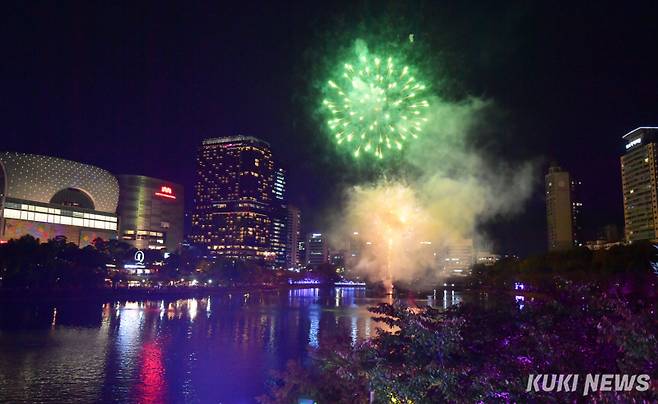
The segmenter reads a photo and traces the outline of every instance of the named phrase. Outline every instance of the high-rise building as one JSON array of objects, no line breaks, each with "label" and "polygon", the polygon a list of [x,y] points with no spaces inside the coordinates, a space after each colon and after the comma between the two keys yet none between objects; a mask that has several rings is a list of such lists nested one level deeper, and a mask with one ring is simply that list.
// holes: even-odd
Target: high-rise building
[{"label": "high-rise building", "polygon": [[257,138],[245,136],[232,136],[204,140],[199,151],[197,162],[197,176],[194,192],[191,241],[199,245],[206,246],[213,254],[229,258],[249,260],[271,260],[273,255],[271,247],[271,216],[275,171],[269,144]]},{"label": "high-rise building", "polygon": [[658,240],[658,154],[656,142],[658,138],[658,127],[639,127],[622,136],[625,143],[625,152],[621,158],[621,165],[625,227],[625,236],[628,243],[640,240]]},{"label": "high-rise building", "polygon": [[299,267],[301,263],[299,259],[299,246],[301,230],[301,214],[300,209],[292,205],[287,205],[286,214],[286,237],[285,268],[295,268]]},{"label": "high-rise building", "polygon": [[274,266],[278,268],[284,267],[286,262],[287,216],[287,208],[285,202],[285,171],[281,168],[276,168],[274,174],[274,181],[272,191],[271,221],[272,225],[271,232],[271,250],[274,255]]},{"label": "high-rise building", "polygon": [[545,180],[548,244],[549,250],[563,250],[572,248],[574,246],[579,246],[583,244],[582,235],[581,213],[583,205],[578,192],[581,182],[571,178],[570,174],[557,165],[553,164],[546,175]]},{"label": "high-rise building", "polygon": [[347,251],[347,255],[345,260],[345,264],[347,272],[355,271],[362,257],[363,252],[365,244],[360,235],[358,231],[354,231],[347,240],[347,245],[345,246]]},{"label": "high-rise building", "polygon": [[306,243],[303,239],[298,242],[298,250],[297,259],[301,266],[302,265],[306,265]]},{"label": "high-rise building", "polygon": [[577,247],[583,246],[584,244],[583,216],[582,181],[572,178],[571,179],[571,202],[573,245]]},{"label": "high-rise building", "polygon": [[170,252],[179,251],[183,240],[183,227],[184,193],[182,186],[168,181],[139,175],[117,175],[119,186],[119,200],[117,211],[119,218],[119,231],[120,239],[139,249],[153,249],[157,250],[166,249]]},{"label": "high-rise building", "polygon": [[328,260],[331,265],[335,268],[337,274],[345,275],[346,271],[346,258],[348,254],[346,250],[337,250],[335,251],[330,251]]},{"label": "high-rise building", "polygon": [[274,175],[273,194],[274,202],[284,203],[286,199],[285,193],[286,185],[285,174],[285,170],[279,167],[275,171]]},{"label": "high-rise building", "polygon": [[297,268],[301,265],[298,256],[301,226],[301,215],[299,209],[287,203],[285,171],[281,168],[276,168],[274,177],[273,196],[271,241],[272,251],[275,255],[274,265],[278,268]]},{"label": "high-rise building", "polygon": [[305,245],[306,259],[306,265],[309,266],[314,267],[328,262],[328,249],[326,237],[320,233],[309,233],[307,236]]}]

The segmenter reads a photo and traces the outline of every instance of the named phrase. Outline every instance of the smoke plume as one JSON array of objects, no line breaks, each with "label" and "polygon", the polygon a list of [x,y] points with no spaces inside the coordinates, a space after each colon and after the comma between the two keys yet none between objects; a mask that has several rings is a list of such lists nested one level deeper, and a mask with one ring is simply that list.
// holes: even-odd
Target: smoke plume
[{"label": "smoke plume", "polygon": [[436,98],[431,101],[428,125],[419,139],[409,143],[404,159],[404,168],[393,175],[389,174],[374,182],[351,187],[345,191],[345,208],[332,232],[333,243],[351,252],[358,249],[356,260],[352,264],[356,271],[373,281],[390,279],[394,281],[418,284],[422,281],[437,282],[442,276],[441,252],[449,246],[469,240],[487,238],[479,229],[480,225],[492,219],[518,212],[531,193],[534,171],[531,164],[511,166],[475,147],[474,142],[481,133],[491,133],[486,127],[496,124],[488,120],[495,108],[491,101],[471,97],[461,102],[452,102]]}]

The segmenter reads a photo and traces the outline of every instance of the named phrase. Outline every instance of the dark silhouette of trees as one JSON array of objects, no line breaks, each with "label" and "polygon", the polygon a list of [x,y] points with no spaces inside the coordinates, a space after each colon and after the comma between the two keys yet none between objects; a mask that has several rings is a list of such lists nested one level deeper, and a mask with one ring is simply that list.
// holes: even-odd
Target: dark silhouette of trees
[{"label": "dark silhouette of trees", "polygon": [[3,287],[21,289],[49,289],[99,287],[103,285],[104,280],[107,275],[106,265],[111,258],[92,245],[81,248],[72,243],[68,243],[65,237],[58,237],[43,243],[31,236],[27,235],[15,240],[11,240],[7,243],[0,246],[0,273],[2,277]]},{"label": "dark silhouette of trees", "polygon": [[607,250],[591,251],[584,247],[580,247],[565,251],[550,252],[546,254],[534,256],[521,260],[514,258],[503,259],[492,266],[476,265],[472,272],[472,283],[476,286],[485,286],[497,288],[508,288],[515,282],[529,282],[539,289],[550,288],[556,277],[577,281],[586,282],[594,281],[603,284],[620,282],[640,287],[645,283],[655,283],[655,271],[653,266],[658,262],[658,249],[652,244],[648,242],[637,242],[632,244],[623,246],[615,246]]},{"label": "dark silhouette of trees", "polygon": [[[475,301],[454,306],[444,312],[432,308],[383,304],[371,309],[392,332],[380,332],[372,339],[353,346],[342,341],[321,344],[321,348],[313,354],[313,361],[307,368],[292,362],[285,371],[274,375],[269,396],[260,397],[261,402],[296,402],[301,397],[323,402],[368,403],[372,397],[375,402],[419,403],[442,402],[573,402],[582,400],[582,389],[575,392],[526,392],[528,374],[563,374],[647,374],[654,377],[658,371],[658,321],[653,313],[655,301],[633,304],[594,285],[576,285],[571,282],[556,282],[551,298],[528,300],[521,306],[511,296],[501,295],[495,301]],[[650,389],[645,392],[599,392],[589,396],[588,400],[607,402],[655,402],[658,398],[657,391]]]},{"label": "dark silhouette of trees", "polygon": [[217,284],[222,284],[226,286],[247,285],[253,285],[274,282],[276,277],[274,271],[264,267],[255,262],[226,259],[218,259],[208,262],[202,266],[202,275],[205,280],[211,279]]},{"label": "dark silhouette of trees", "polygon": [[340,275],[337,274],[336,270],[336,266],[329,263],[323,263],[314,268],[311,272],[317,279],[326,284],[332,284],[337,281],[341,279]]}]

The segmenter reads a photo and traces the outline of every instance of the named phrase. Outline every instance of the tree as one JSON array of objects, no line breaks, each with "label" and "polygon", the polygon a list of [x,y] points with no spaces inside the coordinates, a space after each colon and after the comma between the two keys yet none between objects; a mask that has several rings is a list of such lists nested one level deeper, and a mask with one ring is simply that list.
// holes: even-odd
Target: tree
[{"label": "tree", "polygon": [[609,250],[591,251],[583,246],[564,251],[554,251],[540,255],[532,256],[520,261],[514,258],[506,258],[489,267],[478,265],[474,266],[471,279],[471,285],[508,289],[516,282],[522,281],[532,284],[535,289],[549,289],[554,282],[555,276],[581,282],[595,281],[601,284],[606,284],[618,282],[626,284],[629,290],[641,289],[647,284],[655,283],[655,274],[653,266],[658,262],[658,251],[654,245],[648,242],[636,242],[629,245],[613,247]]},{"label": "tree", "polygon": [[328,284],[332,284],[337,281],[341,279],[340,275],[337,274],[335,266],[329,263],[323,263],[314,268],[312,272],[321,282]]},{"label": "tree", "polygon": [[73,243],[67,243],[66,238],[58,237],[44,242],[27,235],[0,246],[0,269],[3,279],[3,287],[17,289],[49,289],[71,287],[98,287],[102,285],[106,275],[106,265],[109,257],[93,246],[88,246],[81,249]]},{"label": "tree", "polygon": [[[353,347],[343,341],[324,346],[314,354],[311,368],[289,365],[286,371],[273,375],[271,394],[260,398],[262,402],[292,402],[302,396],[325,402],[344,402],[367,403],[372,393],[376,402],[416,403],[435,402],[505,402],[576,401],[582,397],[582,391],[571,393],[526,392],[527,375],[552,373],[563,374],[577,373],[648,374],[655,377],[658,371],[658,321],[653,313],[655,301],[630,303],[594,285],[577,285],[567,281],[556,282],[551,298],[525,302],[523,308],[509,296],[503,295],[485,304],[475,303],[462,304],[443,311],[427,307],[414,308],[401,305],[382,304],[371,309],[391,332],[380,331],[376,337]],[[646,392],[630,391],[621,396],[602,392],[589,397],[598,401],[658,400],[658,393],[651,390]]]}]

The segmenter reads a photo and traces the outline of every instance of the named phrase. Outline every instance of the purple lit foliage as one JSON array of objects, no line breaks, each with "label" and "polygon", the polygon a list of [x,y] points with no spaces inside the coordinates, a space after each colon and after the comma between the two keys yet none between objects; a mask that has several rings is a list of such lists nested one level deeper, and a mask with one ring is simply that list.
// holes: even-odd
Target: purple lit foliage
[{"label": "purple lit foliage", "polygon": [[[526,301],[522,311],[512,296],[490,297],[481,301],[459,305],[442,312],[429,307],[417,308],[383,304],[372,309],[381,321],[395,331],[391,333],[381,332],[374,338],[354,347],[346,343],[320,347],[315,354],[314,366],[307,370],[291,364],[288,371],[275,377],[275,386],[269,398],[262,397],[263,403],[269,400],[288,401],[302,393],[321,402],[368,402],[371,390],[375,395],[377,402],[478,402],[557,400],[575,400],[581,393],[561,393],[559,397],[525,391],[528,375],[542,373],[621,373],[658,375],[658,325],[655,315],[655,302],[637,302],[633,305],[591,286],[578,286],[562,281],[556,283],[553,296]],[[629,392],[627,398],[655,400],[658,396],[651,391],[645,393]]]}]

